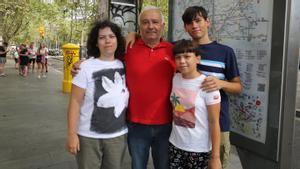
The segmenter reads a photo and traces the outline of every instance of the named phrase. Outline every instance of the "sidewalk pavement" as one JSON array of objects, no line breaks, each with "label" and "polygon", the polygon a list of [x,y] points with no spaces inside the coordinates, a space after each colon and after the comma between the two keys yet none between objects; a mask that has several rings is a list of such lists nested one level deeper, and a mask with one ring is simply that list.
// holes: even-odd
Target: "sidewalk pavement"
[{"label": "sidewalk pavement", "polygon": [[[52,67],[49,67],[49,71],[46,78],[37,79],[37,72],[30,72],[28,77],[23,77],[18,75],[18,71],[14,68],[14,64],[13,60],[8,60],[6,67],[7,77],[0,77],[0,89],[1,87],[0,97],[0,169],[77,169],[74,157],[69,154],[65,151],[66,127],[66,115],[69,95],[62,93],[62,84],[63,76],[62,72],[56,70]],[[228,169],[242,169],[239,159],[234,148]],[[130,158],[127,152],[126,159],[126,164],[123,169],[130,169]],[[150,161],[147,169],[153,169],[152,161]]]}]

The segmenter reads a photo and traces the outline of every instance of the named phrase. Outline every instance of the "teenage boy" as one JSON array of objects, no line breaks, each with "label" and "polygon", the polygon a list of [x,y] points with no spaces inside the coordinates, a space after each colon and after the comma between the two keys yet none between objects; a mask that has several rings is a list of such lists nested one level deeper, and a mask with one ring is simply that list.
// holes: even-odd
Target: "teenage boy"
[{"label": "teenage boy", "polygon": [[233,49],[227,46],[223,45],[211,40],[208,35],[208,31],[210,23],[206,9],[200,6],[193,6],[187,8],[182,16],[183,21],[185,30],[192,38],[194,43],[198,45],[198,47],[202,54],[201,57],[201,62],[198,68],[202,73],[208,76],[204,81],[200,87],[205,91],[212,92],[210,91],[220,90],[221,96],[221,111],[220,115],[221,137],[221,151],[220,156],[223,168],[227,167],[229,160],[230,145],[229,134],[230,129],[229,112],[229,102],[227,94],[237,94],[241,93],[242,89],[239,72],[235,55]]},{"label": "teenage boy", "polygon": [[209,167],[211,169],[221,169],[220,154],[220,127],[219,123],[220,107],[220,93],[218,90],[211,92],[206,92],[199,88],[199,86],[203,81],[207,77],[197,70],[197,65],[200,61],[200,54],[195,44],[189,40],[182,40],[177,42],[173,48],[173,52],[177,69],[181,73],[176,73],[173,79],[173,84],[170,99],[173,106],[173,117],[172,130],[169,141],[170,141],[169,150],[169,169],[188,168],[192,168],[205,169]]}]

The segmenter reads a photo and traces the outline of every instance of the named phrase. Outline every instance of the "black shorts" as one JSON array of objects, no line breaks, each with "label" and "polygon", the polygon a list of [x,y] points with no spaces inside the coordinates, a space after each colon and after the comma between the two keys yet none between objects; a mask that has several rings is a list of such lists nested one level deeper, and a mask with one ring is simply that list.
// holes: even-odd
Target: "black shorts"
[{"label": "black shorts", "polygon": [[40,55],[39,54],[36,58],[36,62],[39,63],[41,63],[42,56]]},{"label": "black shorts", "polygon": [[34,64],[36,59],[34,58],[30,58],[29,63],[33,63]]},{"label": "black shorts", "polygon": [[29,57],[27,56],[20,56],[20,65],[28,65],[29,61]]}]

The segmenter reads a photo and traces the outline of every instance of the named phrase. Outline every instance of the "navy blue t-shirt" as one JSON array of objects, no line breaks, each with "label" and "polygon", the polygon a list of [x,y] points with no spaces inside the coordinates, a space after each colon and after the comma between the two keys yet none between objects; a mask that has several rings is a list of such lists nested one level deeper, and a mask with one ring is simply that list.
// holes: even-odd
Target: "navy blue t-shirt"
[{"label": "navy blue t-shirt", "polygon": [[[201,58],[200,65],[198,65],[198,70],[199,70],[204,74],[208,76],[214,76],[222,80],[229,80],[235,77],[240,76],[238,68],[235,54],[232,48],[229,47],[218,43],[215,40],[211,43],[203,45],[199,45],[199,47],[201,54]],[[220,123],[221,131],[223,132],[228,131],[230,130],[229,107],[229,103],[227,94],[222,90],[220,90],[221,98],[221,104]]]}]

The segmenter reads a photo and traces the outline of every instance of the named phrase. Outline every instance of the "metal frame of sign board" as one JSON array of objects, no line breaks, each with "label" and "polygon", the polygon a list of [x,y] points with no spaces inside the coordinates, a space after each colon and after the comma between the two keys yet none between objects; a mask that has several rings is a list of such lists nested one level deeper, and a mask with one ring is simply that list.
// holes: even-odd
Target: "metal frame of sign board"
[{"label": "metal frame of sign board", "polygon": [[292,160],[297,159],[292,156],[293,149],[294,133],[295,122],[296,108],[295,104],[297,87],[297,82],[298,68],[300,53],[300,36],[299,32],[300,28],[300,10],[299,12],[300,4],[300,0],[286,0],[285,34],[284,45],[284,63],[283,70],[284,74],[283,79],[284,79],[283,92],[282,98],[283,102],[281,111],[280,126],[280,134],[279,138],[280,142],[279,153],[280,154],[279,158],[280,164],[279,169],[297,168],[300,166],[291,166],[294,164]]},{"label": "metal frame of sign board", "polygon": [[[294,72],[288,72],[291,70],[295,71],[297,66],[295,66],[295,70],[290,68],[292,63],[296,64],[298,61],[294,58],[287,59],[286,54],[290,52],[294,52],[294,49],[287,51],[286,47],[287,39],[285,36],[287,34],[286,29],[287,20],[286,15],[290,12],[289,10],[287,1],[277,1],[273,0],[272,32],[271,41],[271,55],[269,80],[269,95],[267,96],[269,99],[268,105],[267,128],[265,143],[258,142],[231,131],[231,140],[234,145],[248,150],[273,161],[279,161],[279,153],[282,152],[280,144],[284,144],[284,140],[280,134],[284,132],[279,129],[289,125],[285,120],[287,117],[286,113],[287,109],[293,112],[291,109],[295,107],[295,97],[287,97],[287,93],[295,95],[295,88],[293,84],[296,84],[297,76]],[[174,0],[169,0],[169,30],[172,30],[174,24],[179,18],[174,18],[173,15],[175,11],[173,7],[174,3]],[[171,31],[169,31],[169,41],[173,41],[175,40]],[[285,135],[290,136],[292,131],[284,131]],[[287,138],[291,140],[293,138],[287,137]],[[285,87],[288,83],[289,87]],[[300,33],[294,33],[294,35]]]}]

